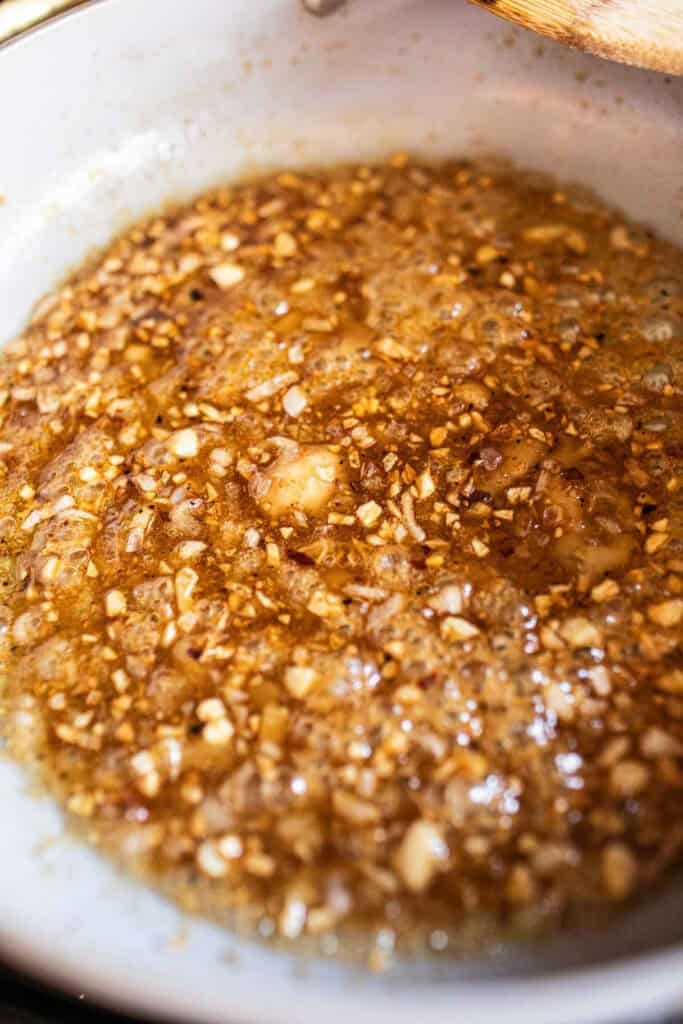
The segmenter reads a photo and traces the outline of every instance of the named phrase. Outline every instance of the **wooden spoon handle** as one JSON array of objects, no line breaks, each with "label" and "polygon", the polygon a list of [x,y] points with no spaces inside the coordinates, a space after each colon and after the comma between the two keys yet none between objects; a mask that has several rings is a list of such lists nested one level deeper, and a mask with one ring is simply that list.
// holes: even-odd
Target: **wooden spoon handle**
[{"label": "wooden spoon handle", "polygon": [[566,44],[586,50],[602,57],[673,74],[683,74],[683,0],[468,0],[478,6]]}]

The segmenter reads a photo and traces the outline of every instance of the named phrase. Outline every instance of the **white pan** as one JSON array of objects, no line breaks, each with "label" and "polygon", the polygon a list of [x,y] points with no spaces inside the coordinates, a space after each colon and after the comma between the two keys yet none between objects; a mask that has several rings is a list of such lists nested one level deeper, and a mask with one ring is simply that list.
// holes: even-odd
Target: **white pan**
[{"label": "white pan", "polygon": [[[0,342],[19,331],[33,303],[92,248],[149,209],[258,167],[371,157],[401,148],[428,154],[497,153],[584,183],[683,244],[683,81],[602,63],[517,31],[457,0],[355,0],[342,14],[323,20],[309,17],[291,0],[96,0],[0,48],[0,316]],[[119,876],[97,857],[61,835],[60,817],[50,802],[29,793],[20,772],[0,759],[0,956],[68,989],[125,1009],[201,1024],[370,1024],[475,1024],[504,1020],[512,1024],[594,1024],[654,1019],[658,1014],[683,1008],[683,886],[674,884],[601,937],[569,939],[529,954],[487,963],[405,969],[388,978],[368,977],[332,962],[305,965],[197,921],[184,921],[169,904]]]}]

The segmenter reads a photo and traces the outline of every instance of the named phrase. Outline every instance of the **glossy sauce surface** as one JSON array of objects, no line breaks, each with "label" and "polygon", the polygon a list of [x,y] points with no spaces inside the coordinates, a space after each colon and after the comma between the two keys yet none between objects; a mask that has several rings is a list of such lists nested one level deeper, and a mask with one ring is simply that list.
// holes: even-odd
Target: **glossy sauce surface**
[{"label": "glossy sauce surface", "polygon": [[653,883],[681,856],[683,768],[683,256],[582,192],[511,170],[458,163],[429,168],[398,157],[384,165],[280,174],[218,191],[132,229],[41,303],[24,335],[6,349],[0,368],[0,490],[3,652],[2,721],[12,753],[35,764],[86,837],[172,893],[184,906],[287,941],[307,940],[332,953],[349,933],[381,968],[395,949],[457,949],[466,935],[533,931],[620,903]]}]

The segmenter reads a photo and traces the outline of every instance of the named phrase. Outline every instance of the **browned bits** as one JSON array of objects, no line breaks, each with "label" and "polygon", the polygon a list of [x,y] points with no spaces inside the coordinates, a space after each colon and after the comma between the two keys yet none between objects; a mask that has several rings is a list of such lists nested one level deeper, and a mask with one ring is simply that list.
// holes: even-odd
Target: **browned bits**
[{"label": "browned bits", "polygon": [[380,969],[397,949],[449,951],[497,926],[500,935],[590,918],[655,881],[683,854],[679,812],[683,782],[683,403],[682,254],[594,202],[518,173],[463,163],[421,167],[402,155],[383,165],[275,175],[215,192],[130,230],[44,301],[0,363],[0,645],[9,670],[0,708],[12,751],[29,762],[42,755],[41,776],[86,833],[192,910],[329,952],[346,936]]}]

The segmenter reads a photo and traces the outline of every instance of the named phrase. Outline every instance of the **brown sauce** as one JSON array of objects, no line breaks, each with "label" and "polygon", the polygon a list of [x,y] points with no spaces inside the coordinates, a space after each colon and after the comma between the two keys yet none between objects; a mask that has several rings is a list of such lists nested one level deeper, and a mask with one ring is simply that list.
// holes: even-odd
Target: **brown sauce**
[{"label": "brown sauce", "polygon": [[288,940],[334,943],[340,934],[366,935],[377,967],[394,947],[445,949],[477,919],[495,932],[532,932],[622,902],[653,885],[683,855],[683,402],[683,254],[584,194],[520,173],[461,163],[422,167],[399,157],[384,165],[278,175],[220,190],[130,230],[41,304],[24,335],[5,349],[0,367],[0,561],[4,728],[15,756],[41,763],[41,776],[89,839],[162,886],[185,906]]}]

